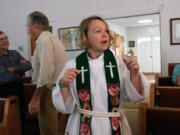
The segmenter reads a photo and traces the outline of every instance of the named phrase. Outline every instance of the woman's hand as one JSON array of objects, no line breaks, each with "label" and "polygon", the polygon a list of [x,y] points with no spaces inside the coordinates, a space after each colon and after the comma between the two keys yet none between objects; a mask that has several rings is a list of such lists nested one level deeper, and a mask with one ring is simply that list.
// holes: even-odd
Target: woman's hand
[{"label": "woman's hand", "polygon": [[69,68],[71,69],[68,69],[65,71],[63,79],[62,78],[61,83],[66,84],[64,85],[68,85],[73,82],[73,81],[80,72],[80,71],[74,68]]},{"label": "woman's hand", "polygon": [[137,58],[134,56],[130,56],[130,58],[129,59],[125,61],[127,67],[130,71],[130,75],[132,83],[136,89],[139,93],[140,94],[142,94],[142,90],[143,90],[141,82],[141,79],[139,71],[140,66],[139,65],[137,61]]},{"label": "woman's hand", "polygon": [[134,56],[130,56],[128,60],[125,61],[127,68],[129,69],[132,76],[135,76],[139,74],[139,67],[140,69],[138,62],[137,63],[137,58]]},{"label": "woman's hand", "polygon": [[64,74],[64,78],[63,76],[62,80],[60,80],[61,93],[63,98],[63,100],[65,103],[67,99],[69,94],[68,88],[71,82],[72,84],[73,81],[80,72],[80,71],[74,68],[69,68],[71,69],[67,69]]}]

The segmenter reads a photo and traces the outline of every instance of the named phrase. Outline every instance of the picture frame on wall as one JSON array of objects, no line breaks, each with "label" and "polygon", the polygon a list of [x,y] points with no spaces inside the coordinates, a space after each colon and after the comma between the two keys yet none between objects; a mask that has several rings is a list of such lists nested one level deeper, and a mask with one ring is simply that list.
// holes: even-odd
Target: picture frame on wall
[{"label": "picture frame on wall", "polygon": [[180,45],[180,18],[171,18],[170,21],[170,44],[173,45]]},{"label": "picture frame on wall", "polygon": [[65,47],[66,51],[72,51],[81,50],[80,45],[80,43],[78,35],[78,27],[67,27],[65,28],[59,28],[58,30],[59,38],[62,42]]}]

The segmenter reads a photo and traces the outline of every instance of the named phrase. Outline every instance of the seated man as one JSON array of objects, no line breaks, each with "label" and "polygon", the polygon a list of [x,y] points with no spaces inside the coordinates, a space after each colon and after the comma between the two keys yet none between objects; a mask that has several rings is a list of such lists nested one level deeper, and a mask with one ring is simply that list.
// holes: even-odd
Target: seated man
[{"label": "seated man", "polygon": [[24,101],[23,86],[22,77],[25,73],[26,71],[31,69],[31,65],[29,61],[28,61],[24,58],[15,50],[9,50],[9,43],[7,35],[4,32],[0,31],[0,97],[3,98],[13,95],[18,96],[20,100],[20,106],[22,118],[23,120],[24,112],[23,114],[24,108]]},{"label": "seated man", "polygon": [[172,81],[174,84],[175,85],[180,86],[180,64],[178,64],[174,67],[173,72]]},{"label": "seated man", "polygon": [[32,65],[15,50],[8,50],[9,46],[9,43],[7,35],[4,32],[0,31],[0,97],[6,97],[10,95],[17,95],[18,97],[19,91],[19,86],[22,81],[22,77],[25,73],[25,71],[30,70]]}]

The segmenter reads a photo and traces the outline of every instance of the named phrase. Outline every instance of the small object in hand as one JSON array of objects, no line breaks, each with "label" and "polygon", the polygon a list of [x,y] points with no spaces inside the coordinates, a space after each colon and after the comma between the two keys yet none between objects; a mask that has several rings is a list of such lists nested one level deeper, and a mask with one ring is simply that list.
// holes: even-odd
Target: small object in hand
[{"label": "small object in hand", "polygon": [[129,58],[132,58],[134,56],[134,52],[131,48],[125,56],[126,63],[127,62],[131,59]]}]

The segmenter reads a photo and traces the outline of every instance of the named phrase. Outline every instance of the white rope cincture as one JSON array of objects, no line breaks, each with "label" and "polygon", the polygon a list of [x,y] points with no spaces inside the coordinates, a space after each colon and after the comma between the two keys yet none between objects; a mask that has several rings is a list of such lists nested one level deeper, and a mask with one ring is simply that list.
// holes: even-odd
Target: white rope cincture
[{"label": "white rope cincture", "polygon": [[98,117],[120,117],[120,113],[118,112],[105,112],[93,111],[82,109],[76,107],[75,110],[77,112],[84,114],[93,116]]}]

